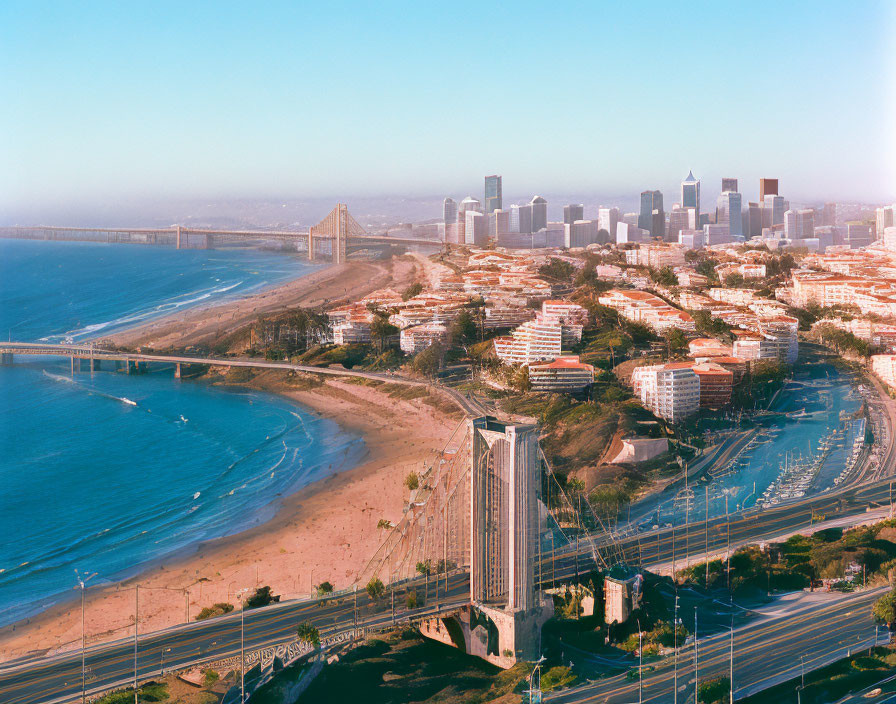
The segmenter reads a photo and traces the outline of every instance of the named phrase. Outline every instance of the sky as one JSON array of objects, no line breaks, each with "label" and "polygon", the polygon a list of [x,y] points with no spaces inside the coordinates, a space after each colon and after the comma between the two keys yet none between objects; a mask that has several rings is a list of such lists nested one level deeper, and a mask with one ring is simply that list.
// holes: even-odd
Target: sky
[{"label": "sky", "polygon": [[0,217],[35,207],[188,197],[234,198],[478,194],[485,174],[502,173],[506,192],[633,194],[648,188],[662,188],[670,205],[690,168],[711,193],[722,176],[739,176],[746,198],[755,199],[759,176],[780,177],[782,193],[796,200],[838,199],[877,202],[896,201],[896,3],[889,0],[733,2],[434,3],[428,2],[136,2],[5,0],[0,5]]}]

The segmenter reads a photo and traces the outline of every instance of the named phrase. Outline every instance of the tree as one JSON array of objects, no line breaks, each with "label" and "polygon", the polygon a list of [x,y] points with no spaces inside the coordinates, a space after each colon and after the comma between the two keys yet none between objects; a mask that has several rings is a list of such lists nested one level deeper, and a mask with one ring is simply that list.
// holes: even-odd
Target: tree
[{"label": "tree", "polygon": [[405,486],[411,491],[416,491],[419,487],[419,478],[416,472],[411,471],[406,477],[404,481]]},{"label": "tree", "polygon": [[411,368],[419,373],[431,378],[436,376],[442,365],[445,353],[445,347],[441,344],[436,342],[415,355],[411,363]]},{"label": "tree", "polygon": [[515,370],[511,378],[511,385],[516,391],[525,392],[531,390],[531,385],[528,367],[524,365]]},{"label": "tree", "polygon": [[417,608],[418,604],[417,594],[416,591],[411,591],[407,593],[406,600],[406,605],[408,609],[413,609]]},{"label": "tree", "polygon": [[896,590],[882,596],[875,602],[872,608],[872,614],[878,622],[885,623],[892,631],[894,623],[896,623]]},{"label": "tree", "polygon": [[667,288],[678,285],[678,279],[671,266],[665,266],[658,270],[654,269],[650,269],[650,278],[656,283]]},{"label": "tree", "polygon": [[371,330],[371,335],[377,342],[378,351],[382,353],[386,340],[399,333],[399,329],[389,322],[389,313],[385,311],[377,310],[373,315],[370,328]]},{"label": "tree", "polygon": [[715,677],[717,678],[707,679],[700,683],[698,687],[698,697],[701,704],[726,704],[729,700],[731,684],[728,677]]},{"label": "tree", "polygon": [[379,600],[385,593],[385,586],[381,580],[377,577],[372,577],[366,585],[366,590],[370,598],[375,601]]},{"label": "tree", "polygon": [[681,330],[677,328],[672,328],[665,333],[665,337],[667,344],[668,351],[670,355],[676,352],[682,351],[688,347],[688,343],[687,338]]},{"label": "tree", "polygon": [[427,559],[423,561],[418,561],[416,564],[416,572],[422,575],[427,575],[431,574],[431,560]]},{"label": "tree", "polygon": [[699,262],[696,267],[696,271],[700,274],[707,277],[711,281],[717,281],[718,277],[715,268],[718,264],[718,262],[710,257]]},{"label": "tree", "polygon": [[745,281],[743,275],[737,272],[733,272],[725,276],[724,285],[729,288],[739,288],[743,286]]},{"label": "tree", "polygon": [[319,630],[310,623],[306,621],[299,625],[297,629],[297,635],[300,641],[309,645],[314,648],[319,647],[320,641]]},{"label": "tree", "polygon": [[452,322],[449,331],[449,338],[452,344],[461,345],[475,341],[477,333],[477,329],[475,321],[471,313],[467,310],[462,310]]},{"label": "tree", "polygon": [[316,589],[319,595],[331,594],[334,590],[334,585],[328,581],[324,581],[319,584]]},{"label": "tree", "polygon": [[218,673],[213,669],[209,668],[204,670],[203,671],[203,683],[205,688],[209,688],[213,686],[220,678]]},{"label": "tree", "polygon": [[539,275],[548,278],[563,282],[572,282],[576,272],[575,268],[571,263],[561,259],[551,258],[549,262],[541,266],[538,270]]},{"label": "tree", "polygon": [[415,282],[410,285],[403,291],[402,296],[402,300],[406,301],[420,294],[423,290],[423,285],[419,282]]},{"label": "tree", "polygon": [[258,588],[255,593],[245,599],[244,604],[244,609],[251,609],[263,607],[273,603],[279,602],[281,596],[273,594],[270,586],[264,586]]}]

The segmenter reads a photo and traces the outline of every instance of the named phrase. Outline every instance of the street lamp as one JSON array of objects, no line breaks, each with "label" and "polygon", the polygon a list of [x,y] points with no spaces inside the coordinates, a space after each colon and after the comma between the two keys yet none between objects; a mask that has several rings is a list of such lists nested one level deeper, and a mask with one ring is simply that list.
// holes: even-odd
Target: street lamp
[{"label": "street lamp", "polygon": [[241,704],[245,701],[245,689],[244,672],[245,668],[244,647],[244,614],[245,608],[243,596],[248,590],[248,588],[244,588],[236,592],[241,605],[240,614],[240,670]]},{"label": "street lamp", "polygon": [[86,576],[83,579],[75,568],[76,579],[81,592],[81,639],[82,643],[81,652],[81,668],[82,690],[81,698],[82,704],[86,704],[86,640],[85,617],[85,597],[86,583],[97,574],[96,573]]}]

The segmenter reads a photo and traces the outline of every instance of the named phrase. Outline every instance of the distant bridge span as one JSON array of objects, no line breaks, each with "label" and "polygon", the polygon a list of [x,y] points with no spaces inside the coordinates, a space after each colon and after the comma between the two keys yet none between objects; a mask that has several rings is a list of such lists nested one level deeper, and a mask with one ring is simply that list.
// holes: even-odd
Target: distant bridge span
[{"label": "distant bridge span", "polygon": [[349,246],[359,248],[392,244],[408,246],[418,245],[443,246],[440,240],[368,234],[352,217],[344,204],[339,204],[319,223],[306,231],[290,230],[250,230],[193,228],[176,225],[166,228],[119,227],[115,228],[36,225],[0,227],[0,238],[76,241],[98,241],[118,243],[153,244],[174,245],[177,249],[213,247],[215,239],[272,239],[295,244],[297,251],[306,251],[312,261],[319,252],[321,244],[326,243],[334,263],[341,263],[345,260]]}]

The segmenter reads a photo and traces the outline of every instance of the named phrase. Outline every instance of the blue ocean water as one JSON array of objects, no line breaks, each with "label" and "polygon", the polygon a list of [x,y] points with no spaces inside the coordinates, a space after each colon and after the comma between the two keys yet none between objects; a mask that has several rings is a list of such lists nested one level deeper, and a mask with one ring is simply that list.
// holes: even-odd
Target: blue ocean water
[{"label": "blue ocean water", "polygon": [[[0,624],[16,620],[72,593],[76,570],[98,573],[96,581],[115,579],[199,541],[237,532],[273,516],[278,498],[330,473],[355,464],[364,448],[362,439],[278,396],[173,379],[172,370],[156,369],[147,374],[130,376],[112,371],[71,373],[68,360],[16,358],[16,363],[0,370]],[[0,330],[19,340],[78,338],[107,332],[167,311],[246,291],[302,275],[311,267],[289,256],[253,251],[181,251],[160,247],[0,240]]]}]

